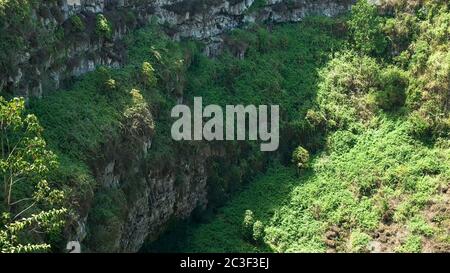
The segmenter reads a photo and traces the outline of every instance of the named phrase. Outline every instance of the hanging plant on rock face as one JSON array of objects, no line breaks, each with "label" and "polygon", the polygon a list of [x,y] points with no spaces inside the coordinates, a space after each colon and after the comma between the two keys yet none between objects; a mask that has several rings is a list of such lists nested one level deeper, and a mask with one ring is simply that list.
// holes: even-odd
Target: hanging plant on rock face
[{"label": "hanging plant on rock face", "polygon": [[97,35],[101,38],[110,39],[112,38],[112,28],[110,23],[106,17],[102,14],[98,14],[96,18],[96,27],[95,31]]}]

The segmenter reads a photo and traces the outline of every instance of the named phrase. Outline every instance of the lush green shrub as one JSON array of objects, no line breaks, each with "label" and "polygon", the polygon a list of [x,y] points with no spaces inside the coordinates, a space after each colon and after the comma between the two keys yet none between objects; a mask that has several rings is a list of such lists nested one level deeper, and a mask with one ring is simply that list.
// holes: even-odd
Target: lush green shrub
[{"label": "lush green shrub", "polygon": [[292,162],[296,165],[298,169],[303,169],[307,167],[309,162],[310,158],[309,152],[304,148],[300,146],[294,150],[294,151],[292,155]]},{"label": "lush green shrub", "polygon": [[83,21],[82,20],[79,15],[74,15],[70,17],[70,24],[71,22],[73,32],[81,32],[85,30],[85,25]]},{"label": "lush green shrub", "polygon": [[95,31],[98,36],[102,38],[111,39],[112,37],[112,28],[110,23],[106,17],[102,14],[98,14],[96,18],[96,27]]},{"label": "lush green shrub", "polygon": [[381,76],[381,87],[379,92],[377,92],[376,98],[378,106],[385,110],[392,110],[397,109],[405,104],[406,96],[406,90],[408,86],[409,80],[407,73],[400,69],[396,67],[388,67],[382,71]]},{"label": "lush green shrub", "polygon": [[420,118],[420,123],[426,126],[431,134],[427,137],[435,138],[449,135],[450,129],[450,118],[448,108],[450,81],[450,52],[448,46],[450,36],[448,28],[450,21],[449,9],[447,4],[439,1],[428,2],[423,4],[422,10],[428,11],[426,15],[420,18],[419,32],[416,39],[405,53],[405,57],[410,75],[410,83],[407,93],[406,103],[409,109],[415,112],[413,117],[417,122]]},{"label": "lush green shrub", "polygon": [[244,216],[244,218],[242,224],[242,233],[245,239],[249,240],[252,239],[253,233],[253,227],[255,223],[254,215],[252,211],[250,210],[246,210]]},{"label": "lush green shrub", "polygon": [[155,74],[155,70],[152,65],[148,62],[143,62],[141,69],[141,74],[142,80],[144,84],[150,87],[154,87],[156,85],[157,81]]},{"label": "lush green shrub", "polygon": [[419,112],[413,112],[408,118],[409,123],[409,127],[408,128],[411,135],[419,139],[426,140],[430,140],[432,137],[432,126],[430,121],[423,115]]},{"label": "lush green shrub", "polygon": [[397,55],[406,50],[413,41],[419,30],[419,25],[417,17],[409,13],[399,13],[396,17],[392,18],[388,18],[384,24],[383,31],[388,38],[389,42],[389,46],[392,54]]},{"label": "lush green shrub", "polygon": [[113,91],[117,89],[117,82],[113,79],[108,79],[107,81],[106,79],[105,85],[105,89],[109,91]]},{"label": "lush green shrub", "polygon": [[311,126],[316,127],[318,127],[322,125],[326,122],[324,115],[320,111],[312,110],[314,109],[309,109],[306,114],[306,116],[305,118]]},{"label": "lush green shrub", "polygon": [[127,133],[135,138],[142,137],[147,137],[152,135],[155,127],[153,117],[149,109],[149,105],[144,98],[140,90],[132,89],[130,92],[131,98],[131,102],[129,106],[125,109],[124,114],[124,129]]},{"label": "lush green shrub", "polygon": [[348,130],[338,130],[328,137],[327,142],[327,150],[335,152],[339,154],[342,154],[349,151],[356,143],[358,136],[350,131]]},{"label": "lush green shrub", "polygon": [[262,222],[258,220],[254,222],[253,229],[253,239],[256,243],[260,243],[263,242],[265,233],[264,228],[264,226]]},{"label": "lush green shrub", "polygon": [[356,122],[367,122],[373,117],[377,109],[373,96],[378,92],[381,85],[381,73],[382,69],[375,59],[365,56],[361,56],[352,51],[347,51],[338,55],[328,63],[326,67],[320,71],[321,81],[319,85],[317,98],[318,104],[330,127],[344,128]]}]

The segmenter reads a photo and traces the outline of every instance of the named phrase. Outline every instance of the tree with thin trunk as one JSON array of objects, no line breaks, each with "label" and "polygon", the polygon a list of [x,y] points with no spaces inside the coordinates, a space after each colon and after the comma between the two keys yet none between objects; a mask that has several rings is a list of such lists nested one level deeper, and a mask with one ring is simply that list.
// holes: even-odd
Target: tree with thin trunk
[{"label": "tree with thin trunk", "polygon": [[42,128],[34,115],[26,115],[24,101],[21,97],[7,101],[0,96],[0,180],[4,184],[0,191],[0,211],[1,215],[0,222],[0,252],[18,252],[47,251],[51,246],[44,242],[45,234],[56,231],[64,224],[63,219],[66,209],[61,206],[64,198],[63,192],[53,188],[46,179],[50,171],[57,163],[55,155],[47,149],[46,144],[42,136]]}]

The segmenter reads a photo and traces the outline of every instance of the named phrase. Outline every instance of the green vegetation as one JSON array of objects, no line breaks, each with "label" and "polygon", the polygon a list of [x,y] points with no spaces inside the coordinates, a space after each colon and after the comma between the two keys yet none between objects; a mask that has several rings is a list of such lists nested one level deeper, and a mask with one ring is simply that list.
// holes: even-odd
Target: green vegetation
[{"label": "green vegetation", "polygon": [[98,14],[96,20],[96,30],[95,28],[96,33],[99,37],[104,38],[111,39],[112,37],[112,29],[110,23],[106,17],[102,14]]},{"label": "green vegetation", "polygon": [[254,216],[253,212],[250,210],[246,210],[245,212],[244,219],[242,225],[243,233],[245,238],[247,239],[251,239],[253,235],[253,228],[255,223]]},{"label": "green vegetation", "polygon": [[296,148],[293,153],[292,158],[293,163],[296,164],[299,169],[302,169],[307,167],[310,157],[310,156],[307,150],[300,146]]},{"label": "green vegetation", "polygon": [[157,80],[154,74],[155,71],[153,67],[150,63],[146,62],[145,61],[142,65],[142,72],[143,83],[150,86],[154,86],[155,85]]},{"label": "green vegetation", "polygon": [[60,233],[64,223],[63,218],[67,210],[61,206],[65,194],[60,190],[54,189],[58,186],[55,182],[49,183],[46,179],[49,173],[56,163],[55,155],[46,149],[46,144],[41,134],[42,130],[34,115],[25,115],[25,110],[24,100],[17,98],[7,102],[0,96],[0,176],[3,186],[0,190],[0,211],[2,212],[0,220],[0,252],[40,252],[50,250],[49,236]]},{"label": "green vegetation", "polygon": [[370,240],[372,239],[371,236],[358,230],[355,230],[351,232],[349,240],[349,246],[347,246],[347,249],[352,252],[363,252],[367,251]]},{"label": "green vegetation", "polygon": [[74,33],[75,32],[81,32],[85,30],[85,25],[83,21],[81,20],[80,16],[76,15],[74,15],[70,18],[70,22],[72,25]]},{"label": "green vegetation", "polygon": [[[284,111],[283,132],[295,135],[289,140],[293,163],[300,167],[309,161],[310,168],[299,173],[290,167],[275,166],[230,200],[215,216],[202,222],[189,221],[173,229],[158,241],[145,247],[145,251],[218,252],[323,252],[328,251],[351,252],[384,251],[410,252],[433,251],[449,251],[450,239],[447,229],[450,222],[447,200],[450,177],[449,114],[448,108],[450,72],[447,68],[449,47],[448,32],[449,7],[445,1],[433,1],[412,7],[405,1],[392,1],[380,8],[395,11],[382,17],[375,7],[362,0],[353,9],[346,23],[349,28],[349,37],[337,36],[342,40],[327,49],[324,42],[314,47],[302,39],[311,36],[331,39],[340,25],[314,20],[301,23],[301,30],[297,30],[298,38],[285,26],[275,30],[271,33],[236,31],[233,37],[249,44],[245,60],[241,61],[226,56],[206,64],[192,76],[195,88],[215,102],[228,99],[234,102],[278,102]],[[256,233],[261,242],[249,240],[250,230],[257,220],[261,222]],[[214,71],[214,81],[203,80],[204,74],[209,74]],[[265,97],[265,87],[269,87],[270,98]],[[289,43],[290,39],[298,44],[298,48]],[[265,67],[266,56],[271,71]],[[285,41],[288,46],[283,49],[281,41]],[[295,77],[285,77],[291,72],[295,73]],[[309,160],[307,150],[314,152]],[[314,32],[307,28],[314,24]],[[305,51],[307,55],[294,55]],[[327,53],[334,52],[330,60]],[[290,56],[284,64],[284,56]]]},{"label": "green vegetation", "polygon": [[[0,67],[2,74],[5,73],[10,72],[16,61],[15,59],[17,51],[21,53],[26,50],[26,42],[25,33],[33,28],[31,17],[31,5],[29,0],[0,0],[0,30],[2,34],[0,41]],[[19,30],[23,31],[23,33],[16,31],[12,32],[10,28],[11,24]],[[9,15],[14,14],[14,17]]]},{"label": "green vegetation", "polygon": [[420,236],[414,235],[410,235],[412,236],[408,236],[403,245],[395,250],[398,252],[409,253],[420,253],[422,250],[422,239]]},{"label": "green vegetation", "polygon": [[[67,182],[68,199],[67,204],[75,211],[87,210],[84,204],[92,199],[95,191],[95,197],[88,221],[89,227],[88,246],[91,250],[104,251],[110,248],[113,239],[117,236],[131,197],[125,194],[126,188],[113,190],[105,189],[96,183],[90,166],[103,159],[102,152],[103,146],[125,135],[131,138],[122,149],[133,151],[134,143],[144,136],[153,135],[153,131],[163,130],[157,126],[165,126],[163,122],[155,125],[154,116],[171,114],[169,106],[175,103],[168,88],[162,80],[158,85],[157,77],[176,78],[177,71],[171,67],[181,68],[176,64],[183,55],[181,48],[173,43],[154,26],[140,31],[129,37],[128,44],[136,44],[129,51],[129,62],[127,66],[116,70],[103,67],[85,76],[68,90],[51,95],[42,99],[31,99],[29,108],[39,119],[45,129],[44,135],[53,151],[58,155],[61,162],[60,167],[51,174],[56,178]],[[171,142],[168,130],[155,136],[153,140],[158,145],[153,149],[155,158],[149,158],[149,165],[153,159],[160,164],[172,161],[176,154],[168,151],[169,147],[175,148],[176,144]],[[155,154],[164,154],[164,159],[157,158]],[[171,55],[164,52],[170,45]],[[150,62],[155,65],[149,67]]]},{"label": "green vegetation", "polygon": [[[397,227],[410,233],[401,246],[385,244],[385,251],[412,250],[411,247],[417,245],[417,240],[410,239],[424,234],[424,239],[433,241],[437,244],[445,244],[449,237],[445,230],[450,218],[441,219],[437,222],[426,222],[423,217],[428,213],[430,202],[438,206],[443,206],[440,189],[447,185],[450,172],[449,149],[448,142],[430,149],[408,135],[407,124],[388,117],[378,118],[375,127],[355,136],[355,142],[346,149],[335,149],[344,143],[334,143],[329,150],[318,155],[313,159],[311,170],[297,177],[293,169],[284,167],[276,167],[252,183],[250,187],[238,194],[208,223],[192,224],[180,227],[162,239],[148,251],[227,252],[275,251],[280,252],[323,252],[330,248],[340,251],[368,251],[368,242],[376,240],[375,235],[382,228],[387,229]],[[265,225],[264,245],[253,244],[243,237],[240,228],[244,213],[248,209]],[[327,233],[333,230],[336,234],[332,241],[326,240]],[[243,222],[248,222],[247,212]],[[330,138],[337,137],[332,134]]]},{"label": "green vegetation", "polygon": [[[43,99],[30,99],[26,114],[22,100],[0,101],[2,117],[11,117],[1,124],[2,136],[24,145],[17,156],[7,157],[15,151],[2,144],[1,179],[7,184],[1,192],[1,211],[6,213],[0,222],[6,227],[0,230],[0,245],[5,252],[48,250],[50,243],[55,251],[61,248],[60,215],[69,211],[69,223],[80,212],[85,216],[89,210],[87,246],[92,251],[110,251],[118,239],[131,202],[141,186],[139,179],[130,177],[126,184],[113,188],[99,184],[94,178],[95,169],[107,159],[107,146],[121,143],[119,151],[125,160],[142,138],[152,136],[152,148],[144,160],[145,165],[178,173],[176,184],[183,183],[181,167],[176,165],[180,157],[196,154],[203,143],[176,143],[170,139],[170,110],[180,96],[189,104],[195,96],[202,96],[204,104],[279,104],[281,111],[281,146],[277,153],[263,154],[253,142],[210,143],[211,147],[222,146],[225,156],[213,156],[207,163],[208,206],[205,211],[195,211],[192,218],[178,223],[157,241],[148,243],[142,251],[233,252],[287,252],[450,251],[448,203],[450,172],[449,112],[450,86],[450,11],[447,1],[435,0],[412,4],[405,0],[389,1],[378,8],[361,0],[345,18],[307,18],[299,24],[285,24],[268,27],[255,25],[226,34],[224,53],[215,60],[201,55],[201,44],[192,42],[174,43],[153,24],[127,37],[128,63],[120,69],[99,68],[76,82],[67,90],[48,95]],[[0,46],[1,69],[7,70],[11,62],[10,45],[19,48],[25,41],[6,35]],[[96,19],[95,32],[99,38],[112,39],[112,23],[100,13]],[[24,197],[37,204],[22,221],[13,216],[27,207],[10,207]],[[0,14],[20,7],[28,15],[29,1],[0,1]],[[28,231],[31,225],[42,225],[47,235],[34,236]],[[71,17],[72,28],[79,32],[85,27],[82,18]],[[0,29],[5,30],[11,21],[1,14]],[[10,179],[18,179],[23,175],[27,176],[26,183],[12,184]],[[260,8],[264,1],[256,1],[253,8]],[[17,142],[23,135],[28,142]],[[45,129],[42,133],[37,118]],[[128,15],[130,24],[136,20]],[[26,16],[20,24],[29,22]]]},{"label": "green vegetation", "polygon": [[348,24],[351,34],[353,45],[355,49],[364,54],[371,54],[380,55],[384,53],[387,44],[387,40],[382,30],[383,19],[378,14],[377,7],[367,1],[359,1],[351,8],[351,20],[349,20]]},{"label": "green vegetation", "polygon": [[261,243],[262,242],[265,235],[264,226],[262,222],[258,220],[258,221],[255,222],[253,226],[253,238],[254,242],[259,243]]},{"label": "green vegetation", "polygon": [[[225,52],[215,60],[196,55],[187,72],[187,81],[185,94],[188,101],[192,101],[194,96],[202,96],[204,104],[215,104],[224,106],[228,104],[258,105],[273,104],[280,105],[280,119],[281,141],[279,151],[283,162],[291,161],[292,152],[300,143],[304,143],[304,148],[311,152],[317,151],[323,141],[322,132],[312,127],[304,118],[309,109],[314,105],[316,97],[316,91],[319,78],[318,69],[326,63],[330,53],[337,50],[343,46],[344,41],[338,32],[343,22],[339,19],[332,20],[327,18],[310,18],[300,24],[288,24],[275,26],[271,32],[265,27],[254,25],[245,30],[237,30],[231,33],[227,38],[229,46]],[[240,45],[245,45],[246,50],[244,59],[237,58],[236,49]],[[252,149],[252,154],[257,154],[256,149]],[[273,159],[274,155],[266,155]]]}]

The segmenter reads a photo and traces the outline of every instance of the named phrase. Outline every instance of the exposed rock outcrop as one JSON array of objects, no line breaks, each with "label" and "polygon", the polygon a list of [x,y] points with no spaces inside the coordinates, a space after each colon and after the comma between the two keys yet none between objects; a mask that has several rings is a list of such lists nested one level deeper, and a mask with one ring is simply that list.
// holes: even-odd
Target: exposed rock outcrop
[{"label": "exposed rock outcrop", "polygon": [[134,252],[138,251],[146,239],[155,239],[163,232],[170,221],[176,219],[184,219],[190,216],[193,210],[197,208],[202,209],[207,206],[207,174],[205,168],[207,158],[213,153],[206,147],[194,156],[188,156],[178,159],[175,166],[161,165],[149,165],[146,161],[146,155],[150,152],[151,140],[148,136],[144,136],[131,147],[121,141],[111,143],[104,147],[105,156],[102,160],[95,162],[96,176],[103,189],[119,189],[125,193],[127,202],[124,208],[126,213],[115,232],[109,236],[114,240],[106,245],[100,244],[89,244],[90,251],[113,252]]},{"label": "exposed rock outcrop", "polygon": [[[162,24],[170,35],[175,39],[190,38],[205,40],[208,46],[204,52],[208,55],[217,55],[224,41],[218,35],[233,29],[254,22],[263,22],[267,21],[278,22],[298,21],[308,15],[315,14],[335,16],[348,9],[353,0],[267,0],[265,4],[257,0],[152,0],[145,1],[133,0],[59,0],[57,1],[43,1],[33,7],[32,16],[36,26],[32,33],[24,37],[27,46],[17,50],[16,56],[6,63],[7,68],[1,68],[0,79],[0,92],[20,96],[42,96],[44,92],[60,89],[65,81],[93,70],[100,65],[117,67],[125,61],[125,50],[121,41],[124,35],[131,30],[148,23],[150,17],[155,17],[158,23]],[[111,35],[107,37],[98,31],[98,14],[104,14],[108,20],[111,28]],[[44,35],[51,38],[41,41],[32,37]]]}]

